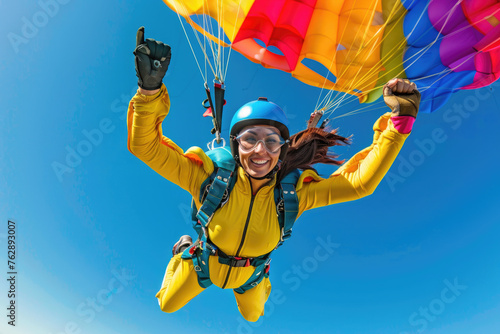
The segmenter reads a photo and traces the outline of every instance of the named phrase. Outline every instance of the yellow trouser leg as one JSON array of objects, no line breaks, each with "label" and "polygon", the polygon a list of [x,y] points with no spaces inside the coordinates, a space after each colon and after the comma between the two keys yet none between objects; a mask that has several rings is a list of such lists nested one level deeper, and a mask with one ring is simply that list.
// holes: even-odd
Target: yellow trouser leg
[{"label": "yellow trouser leg", "polygon": [[162,311],[169,313],[177,311],[189,302],[193,298],[204,290],[198,283],[196,271],[195,271],[191,260],[180,259],[182,254],[176,254],[170,261],[167,267],[160,291],[156,295]]},{"label": "yellow trouser leg", "polygon": [[258,320],[260,316],[264,315],[264,306],[270,294],[271,290],[271,284],[269,278],[264,278],[258,285],[254,287],[242,294],[234,293],[239,310],[243,317],[248,321],[254,322]]}]

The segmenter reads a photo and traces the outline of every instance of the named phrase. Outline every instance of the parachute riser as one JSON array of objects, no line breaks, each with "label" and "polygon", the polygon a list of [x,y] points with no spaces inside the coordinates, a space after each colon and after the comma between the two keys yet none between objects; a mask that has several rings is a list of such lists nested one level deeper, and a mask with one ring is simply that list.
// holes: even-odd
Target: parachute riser
[{"label": "parachute riser", "polygon": [[[223,107],[226,102],[224,99],[225,89],[222,82],[214,82],[214,93],[215,103],[212,99],[211,92],[209,87],[206,81],[204,85],[207,96],[207,99],[204,100],[202,104],[206,109],[210,109],[212,116],[213,128],[210,132],[216,136],[215,140],[219,145],[221,142],[221,137],[222,119]],[[224,141],[222,145],[225,145]],[[213,142],[212,145],[213,148]]]},{"label": "parachute riser", "polygon": [[[318,127],[319,122],[323,116],[325,111],[324,108],[323,109],[317,110],[316,110],[312,113],[311,114],[309,119],[307,123],[307,129],[312,128]],[[323,121],[319,127],[320,129],[324,129],[330,120],[327,118],[323,120]]]}]

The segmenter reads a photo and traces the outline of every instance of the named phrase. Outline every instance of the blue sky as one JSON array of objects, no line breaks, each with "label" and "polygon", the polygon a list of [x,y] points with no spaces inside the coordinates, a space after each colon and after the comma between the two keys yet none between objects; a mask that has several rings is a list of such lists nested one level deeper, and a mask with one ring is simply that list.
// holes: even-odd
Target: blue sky
[{"label": "blue sky", "polygon": [[[1,333],[161,333],[165,332],[242,333],[496,333],[500,325],[500,292],[499,245],[500,227],[498,158],[500,85],[455,94],[437,113],[419,115],[413,131],[390,172],[371,197],[308,212],[297,222],[293,238],[274,255],[271,270],[273,291],[264,316],[255,324],[246,323],[238,312],[232,292],[211,287],[175,314],[161,313],[154,295],[160,286],[172,246],[181,234],[192,233],[188,216],[189,196],[144,165],[127,150],[125,114],[127,104],[137,87],[133,58],[136,29],[144,24],[147,36],[171,44],[173,57],[165,82],[172,97],[172,109],[162,128],[182,148],[205,145],[210,139],[211,120],[202,118],[203,84],[177,18],[161,1],[61,1],[48,9],[51,15],[39,15],[47,2],[18,1],[0,1],[0,70],[2,111],[0,115],[0,234],[2,269],[5,278],[7,219],[17,221],[18,316],[16,329],[6,325],[5,314],[0,324]],[[318,90],[292,79],[288,74],[262,68],[233,52],[227,78],[226,107],[222,130],[227,132],[232,110],[262,95],[284,107],[290,118],[292,133],[302,129],[318,98]],[[346,159],[371,143],[372,125],[384,108],[340,119],[333,124],[344,135],[353,135],[353,144],[336,150]],[[7,308],[7,279],[0,280],[0,304]],[[58,164],[69,166],[67,172],[57,174],[53,168]],[[38,22],[37,31],[26,28],[26,22]],[[26,37],[17,44],[11,42],[13,34]],[[334,171],[332,167],[319,168],[324,176]],[[78,150],[85,153],[78,157],[70,152]]]}]

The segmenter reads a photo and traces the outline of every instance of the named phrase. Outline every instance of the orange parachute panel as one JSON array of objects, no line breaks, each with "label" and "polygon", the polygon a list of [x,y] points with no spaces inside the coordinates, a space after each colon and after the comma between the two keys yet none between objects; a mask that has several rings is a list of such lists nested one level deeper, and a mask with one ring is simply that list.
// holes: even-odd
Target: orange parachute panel
[{"label": "orange parachute panel", "polygon": [[[192,0],[188,1],[164,0],[167,5],[185,18],[193,27],[221,45],[227,46],[222,39],[211,34],[193,21],[192,17],[196,15],[208,15],[217,21],[231,43],[231,47],[252,61],[261,64],[265,67],[282,70],[290,73],[296,78],[310,85],[350,93],[364,99],[365,93],[375,86],[380,72],[384,70],[380,61],[380,45],[383,37],[384,23],[382,16],[382,2],[370,0],[348,0],[342,1],[320,0],[242,0],[239,8],[240,0]],[[327,80],[328,73],[318,73],[309,67],[303,60],[311,60],[319,63],[331,72],[336,79]],[[269,46],[278,49],[279,53],[269,51]]]}]

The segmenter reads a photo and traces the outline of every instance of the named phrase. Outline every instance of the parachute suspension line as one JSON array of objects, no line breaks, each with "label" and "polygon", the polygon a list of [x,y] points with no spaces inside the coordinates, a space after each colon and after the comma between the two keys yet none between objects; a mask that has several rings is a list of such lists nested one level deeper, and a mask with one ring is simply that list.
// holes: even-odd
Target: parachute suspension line
[{"label": "parachute suspension line", "polygon": [[[395,5],[397,6],[392,7],[391,11],[387,17],[383,25],[379,29],[380,32],[382,28],[386,37],[395,28],[395,24],[387,33],[386,29],[388,24],[395,16],[401,8],[403,6],[400,4]],[[376,74],[375,72],[378,71],[378,66],[374,66],[366,72],[359,80],[359,83],[362,84],[366,83],[368,78]],[[344,94],[343,100],[348,100],[348,103],[343,103],[343,107],[344,106],[358,100],[357,96],[353,95],[345,96],[348,94]],[[399,45],[393,46],[392,50],[385,55],[386,58],[396,49],[403,47],[405,43],[400,41]],[[340,105],[342,101],[334,101],[331,105],[332,110],[331,113],[333,113]],[[383,42],[384,38],[382,37],[379,42],[375,44],[370,53],[370,55],[374,53],[375,48],[380,46]],[[367,94],[378,89],[383,86],[376,86],[368,90],[365,90],[364,93]],[[386,62],[383,57],[378,63],[382,65]],[[404,17],[400,16],[394,23],[398,23]],[[371,42],[373,38],[376,38],[376,34],[367,42]]]},{"label": "parachute suspension line", "polygon": [[214,77],[217,82],[223,82],[224,80],[221,74],[221,69],[220,60],[221,56],[220,43],[217,43],[207,36],[207,33],[221,41],[221,37],[220,32],[221,28],[219,23],[217,26],[217,32],[215,32],[212,22],[211,18],[217,21],[217,22],[221,22],[221,18],[219,4],[218,0],[216,6],[216,13],[211,12],[208,4],[208,0],[203,0],[203,29],[204,43],[208,42],[212,56],[213,60],[213,68],[211,62],[210,64]]},{"label": "parachute suspension line", "polygon": [[[391,11],[388,16],[384,23],[379,30],[384,29],[384,34],[386,35],[390,33],[394,29],[394,25],[387,33],[386,28],[388,24],[397,13],[403,5],[399,4],[396,6],[392,7]],[[370,69],[359,79],[359,83],[362,84],[366,83],[367,79],[375,74],[376,70],[377,72],[379,67],[375,66]],[[344,100],[351,100],[348,102],[343,104],[344,106],[352,102],[357,101],[358,97],[354,95],[350,95],[344,98]],[[389,58],[388,57],[394,49],[398,49],[404,46],[404,42],[400,42],[400,45],[395,45],[391,51],[387,53],[385,57]],[[339,105],[341,104],[335,101],[331,105],[332,110],[331,113],[333,113]],[[363,92],[366,94],[369,93],[380,88],[382,86],[377,86]],[[381,45],[384,39],[382,37],[379,42],[373,46],[375,48]],[[378,63],[383,65],[385,61],[384,61],[383,57]],[[395,23],[398,23],[403,17],[400,16]],[[377,36],[375,35],[367,42],[372,42],[370,41]],[[374,50],[373,48],[371,53],[370,51],[370,56]],[[348,94],[344,94],[345,97]]]},{"label": "parachute suspension line", "polygon": [[[443,27],[436,38],[432,43],[421,50],[419,50],[416,54],[412,56],[405,61],[409,61],[412,58],[417,57],[417,60],[433,45],[440,39],[444,38],[441,33],[445,25]],[[439,78],[428,87],[421,87],[421,93],[429,88],[435,83],[444,77],[452,72],[452,68],[448,70],[444,70],[439,73],[436,73],[420,79],[424,79],[430,77],[447,73]],[[450,17],[452,12],[463,0],[462,0],[457,4],[455,4],[453,8],[449,10],[446,19],[447,22]],[[366,109],[370,108],[368,106],[366,107],[360,108],[347,113],[345,115],[349,115],[359,113],[359,110]],[[420,15],[418,22],[420,21],[428,6],[428,3],[427,5]],[[405,42],[403,40],[398,47],[396,44],[391,51],[396,48],[404,46]],[[372,91],[380,88],[383,86],[378,86],[368,91]],[[409,33],[408,37],[414,32],[415,28]],[[454,33],[458,33],[462,30],[467,28],[465,27]],[[382,59],[381,63],[383,64],[386,61]],[[344,116],[342,115],[334,118],[335,119]],[[395,76],[397,76],[404,72],[401,72]],[[475,56],[473,55],[468,58],[468,59]],[[417,61],[415,60],[410,66]],[[463,62],[462,63],[467,62],[467,59]],[[389,18],[385,21],[389,21]],[[336,105],[340,105],[337,102]],[[399,21],[402,17],[397,20]],[[392,11],[394,12],[394,7]],[[460,63],[457,67],[461,65]],[[391,13],[390,17],[393,14]],[[356,101],[352,100],[351,102]],[[431,28],[427,29],[430,30]],[[354,97],[356,96],[351,96]],[[369,110],[364,110],[367,111]]]},{"label": "parachute suspension line", "polygon": [[[208,56],[206,52],[206,48],[204,47],[206,44],[201,42],[198,34],[199,34],[194,27],[195,23],[190,17],[186,17],[186,19],[191,26],[193,33],[195,36],[199,46],[201,48],[206,60],[208,60]],[[205,64],[209,63],[208,64],[214,75],[215,77],[215,71],[210,61],[206,61]],[[204,35],[204,43],[206,39],[206,37],[205,32],[202,34]],[[207,77],[206,76],[204,81],[206,82],[207,81]],[[203,9],[204,13],[205,13],[205,9],[203,6]],[[205,14],[203,16],[205,20]],[[188,40],[190,39],[187,36]],[[205,26],[204,29],[203,30],[205,31]]]},{"label": "parachute suspension line", "polygon": [[376,106],[368,105],[370,106],[365,106],[361,108],[356,109],[340,115],[333,117],[332,120],[335,120],[344,117],[352,116],[358,114],[365,113],[363,112],[378,110],[384,109],[387,107],[384,105]]},{"label": "parachute suspension line", "polygon": [[[333,64],[336,59],[336,53],[335,53],[330,64],[330,66],[328,69],[328,73],[323,82],[323,86],[321,88],[320,94],[318,98],[318,102],[316,104],[315,110],[320,110],[324,112],[324,111],[329,110],[329,106],[331,102],[333,93],[333,86],[328,92],[325,96],[323,100],[319,104],[319,100],[325,87],[328,75],[331,71]],[[344,26],[344,28],[342,31],[342,36],[341,34],[340,41],[342,41],[346,30]],[[347,18],[347,22],[349,22],[351,18],[352,11],[349,11],[349,15]],[[356,3],[356,0],[353,5],[353,7]],[[350,50],[349,50],[348,54],[352,51]],[[324,106],[322,107],[320,109],[320,106]]]},{"label": "parachute suspension line", "polygon": [[[383,28],[384,34],[386,36],[390,34],[394,29],[395,25],[388,31],[386,30],[388,23],[392,20],[402,7],[402,3],[398,3],[396,6],[392,7],[391,11],[388,16],[381,28],[379,30]],[[404,46],[405,42],[399,42],[399,44],[395,45],[390,52],[389,52],[381,59],[377,63],[377,65],[383,66],[386,61],[392,53],[392,51],[399,49]],[[363,84],[367,82],[368,78],[376,74],[375,72],[378,71],[379,66],[374,66],[368,70],[366,74],[360,79],[360,83]],[[384,40],[383,35],[380,41],[374,46],[380,47]],[[394,23],[399,23],[403,18],[401,15]],[[381,87],[377,87],[370,90],[364,92],[367,93],[379,88]]]},{"label": "parachute suspension line", "polygon": [[[336,108],[340,105],[343,100],[350,99],[348,103],[343,104],[344,106],[348,104],[357,100],[357,97],[353,95],[349,95],[346,99],[347,92],[346,94],[345,92],[343,98],[339,101],[334,101],[326,107],[335,109],[330,112],[330,114],[334,112]],[[386,21],[381,29],[386,27],[388,22],[392,19],[401,7],[401,3],[397,6],[394,6],[391,11]],[[362,83],[366,82],[366,78],[376,73],[373,72],[377,71],[377,67],[373,67],[360,79]],[[394,49],[397,49],[404,46],[406,42],[402,41],[397,45],[393,46],[392,50],[385,55],[388,57]],[[364,92],[367,94],[372,91],[377,90],[383,86],[377,86]],[[381,59],[379,63],[383,64],[387,60]],[[379,46],[383,42],[382,38],[379,43],[374,46]],[[397,23],[404,17],[399,17],[396,23]],[[395,76],[398,76],[403,72],[401,72]],[[389,32],[393,30],[394,25]],[[374,49],[372,48],[371,55]],[[336,99],[338,95],[338,92],[335,98]],[[359,74],[359,70],[356,75]],[[375,35],[372,39],[376,37]],[[370,38],[369,42],[372,40]],[[366,107],[362,109],[367,109]]]},{"label": "parachute suspension line", "polygon": [[[218,66],[219,72],[218,76],[221,78],[221,81],[224,81],[223,75],[223,71],[222,67],[224,63],[224,52],[222,48],[222,43],[218,43]],[[221,32],[223,32],[222,26],[224,23],[224,11],[222,5],[223,4],[222,0],[218,0],[219,3],[220,1],[220,5],[218,7],[219,13],[219,18],[221,18],[217,21],[222,23],[218,25],[218,37],[220,41],[221,39]]]},{"label": "parachute suspension line", "polygon": [[[219,143],[224,139],[220,137],[221,130],[222,112],[222,107],[225,102],[224,97],[224,90],[221,83],[216,83],[214,88],[215,92],[215,105],[212,101],[210,90],[208,87],[207,80],[208,77],[207,72],[208,67],[207,62],[210,67],[215,78],[220,81],[217,74],[209,60],[206,50],[206,43],[208,38],[206,35],[208,25],[206,20],[208,15],[205,15],[207,11],[205,9],[205,1],[203,4],[203,44],[200,40],[198,33],[194,27],[195,23],[189,16],[185,17],[186,21],[190,23],[191,27],[200,47],[202,50],[205,57],[205,76],[202,70],[197,57],[183,23],[179,13],[180,12],[177,7],[176,2],[174,2],[175,10],[177,12],[180,23],[196,62],[201,75],[204,81],[204,85],[207,95],[207,99],[202,103],[207,109],[211,108],[213,119],[214,128],[212,129],[212,133],[216,135],[215,141]],[[214,51],[212,45],[209,41],[212,52]],[[183,12],[187,12],[185,6]],[[208,107],[204,105],[208,103]]]},{"label": "parachute suspension line", "polygon": [[[452,13],[455,9],[463,0],[461,0],[456,4],[447,13],[445,24],[444,24],[436,38],[428,45],[423,48],[404,61],[407,62],[411,60],[411,59],[416,58],[411,64],[406,67],[407,68],[411,67],[414,63],[418,60],[438,41],[443,38],[442,31],[445,27],[446,23],[451,16]],[[429,5],[429,2],[420,15],[414,28],[409,32],[408,37],[410,37],[414,32],[416,27],[421,20]],[[396,47],[404,47],[404,41],[397,46],[393,47],[393,49]],[[421,35],[424,35],[433,28],[428,28],[426,32]],[[437,74],[433,74],[424,78],[431,77]],[[445,70],[439,73],[445,73],[448,70]],[[420,37],[415,40],[418,41],[421,37]],[[460,32],[462,29],[466,29],[461,27]],[[398,75],[402,73],[401,71]],[[423,77],[419,79],[424,79]]]},{"label": "parachute suspension line", "polygon": [[[340,93],[342,92],[338,92],[332,100],[331,96],[333,95],[333,91],[330,91],[328,95],[329,99],[324,109],[331,109],[333,105],[331,101],[337,99],[340,94],[342,94],[337,105],[342,103],[348,93],[346,92]],[[360,44],[359,42],[360,46],[354,55],[353,60],[357,58],[360,54],[363,49],[363,45],[366,45],[366,33],[370,26],[367,24],[363,35]],[[349,91],[352,87],[354,80],[358,75],[363,67],[360,67],[357,72],[350,84]],[[368,11],[365,11],[365,15],[361,22],[365,22],[367,18]],[[341,78],[347,71],[348,67],[346,67],[340,75]],[[346,30],[347,30],[347,24],[343,30],[341,40],[342,40]],[[357,30],[355,40],[362,30],[361,28]],[[327,115],[331,115],[335,110],[336,108],[330,111],[329,111]],[[353,51],[350,49],[347,56],[349,59],[349,56]],[[374,5],[378,4],[374,1]],[[356,4],[354,3],[353,7]],[[373,46],[372,49],[373,51]]]},{"label": "parachute suspension line", "polygon": [[[388,108],[386,106],[381,104],[375,105],[370,104],[365,106],[348,112],[334,117],[331,119],[334,120],[340,118],[354,115],[359,114],[365,112],[379,110]],[[435,98],[431,97],[426,99],[421,100],[421,102],[424,102],[431,101]]]},{"label": "parachute suspension line", "polygon": [[[374,39],[384,30],[384,33],[388,23],[393,18],[402,6],[400,3],[390,9],[392,10],[386,20],[379,30],[366,42],[362,43],[367,45],[371,44]],[[336,110],[341,104],[345,105],[348,103],[343,104],[343,100],[352,100],[347,102],[350,103],[357,100],[357,97],[354,95],[350,95],[346,92],[344,92],[342,97],[336,102],[332,103],[330,108],[332,109],[330,113],[331,114],[336,111]],[[376,74],[379,66],[374,66],[370,69],[357,80],[355,81],[361,84],[365,84],[370,77]],[[383,35],[378,42],[374,43],[372,47],[367,56],[363,62],[363,66],[369,57],[377,50],[377,47],[380,47],[383,41]],[[355,80],[353,79],[348,90],[354,89]],[[356,79],[359,75],[362,68],[361,66],[360,68],[354,77]],[[371,89],[363,92],[366,94],[374,89]],[[334,99],[337,99],[339,94],[338,93]],[[378,64],[382,63],[380,60]],[[368,30],[368,24],[366,27]],[[400,16],[399,20],[402,18]],[[359,56],[357,54],[355,57]],[[366,33],[363,35],[366,36]]]},{"label": "parachute suspension line", "polygon": [[[203,0],[203,28],[204,46],[208,42],[212,56],[214,60],[213,65],[209,60],[208,62],[211,69],[213,73],[215,80],[222,83],[224,80],[222,73],[223,73],[220,60],[221,58],[221,47],[220,43],[213,41],[207,36],[207,32],[211,35],[216,37],[221,42],[221,27],[222,26],[218,25],[216,34],[212,23],[209,18],[213,18],[219,22],[221,22],[221,13],[222,11],[218,4],[219,0],[216,7],[217,13],[211,13],[207,1],[209,0]],[[206,53],[206,46],[204,49],[206,59],[208,60],[208,56]],[[216,16],[214,18],[212,14]],[[216,46],[213,44],[219,44]]]},{"label": "parachute suspension line", "polygon": [[[463,0],[461,0],[453,6],[447,13],[444,24],[442,26],[433,42],[432,42],[427,46],[418,51],[416,54],[408,58],[405,62],[409,62],[412,58],[416,57],[416,59],[414,60],[407,66],[404,68],[409,68],[415,64],[436,42],[446,37],[442,35],[442,32],[447,23],[456,7],[460,5]],[[435,83],[440,80],[444,77],[452,72],[452,69],[445,69],[443,71],[429,75],[425,77],[419,78],[419,80],[436,76],[439,76],[433,83],[427,87],[422,87],[422,92],[428,89]],[[427,10],[429,4],[428,4],[425,9],[420,16],[418,20],[416,26],[422,17],[423,13]],[[469,58],[463,62],[459,65],[457,67],[461,65],[470,58]],[[447,73],[442,76],[439,75],[444,74],[442,73]],[[414,29],[410,32],[413,33]],[[430,30],[430,27],[426,32]],[[421,37],[416,40],[418,41]]]},{"label": "parachute suspension line", "polygon": [[[429,89],[437,82],[448,75],[452,73],[454,69],[459,67],[471,59],[475,57],[475,54],[472,54],[468,56],[459,64],[455,65],[455,67],[443,70],[443,71],[429,75],[425,77],[420,78],[420,79],[424,79],[429,78],[435,76],[439,76],[437,79],[428,86],[424,87],[421,92],[425,92],[428,88]],[[448,36],[460,33],[463,30],[467,29],[467,25],[466,27],[461,28],[449,34]],[[480,19],[478,20],[469,24],[473,25],[478,23],[482,21]],[[444,75],[440,76],[440,75],[444,73],[446,73]],[[443,26],[443,28],[446,24],[446,21]],[[495,13],[499,11],[500,9],[498,9]],[[458,4],[452,9],[453,10]]]},{"label": "parachute suspension line", "polygon": [[[424,55],[426,51],[430,49],[439,39],[444,37],[441,37],[436,39],[430,44],[423,48],[404,61],[407,62],[411,60],[411,59],[416,57],[415,61],[411,62],[414,63]],[[405,41],[402,41],[397,44],[393,46],[391,50],[386,54],[385,58],[382,58],[380,62],[383,66],[387,60],[388,56],[395,50],[405,47],[406,43]],[[417,23],[421,20],[429,5],[428,3],[418,18]],[[415,32],[415,27],[409,32],[407,37],[409,37]],[[378,89],[384,86],[376,86],[370,91]],[[396,77],[404,72],[404,70],[398,73],[394,76]],[[396,23],[397,23],[404,17],[400,17]],[[426,32],[430,31],[433,28],[428,28]],[[448,12],[448,15],[450,15],[453,9]],[[420,37],[415,40],[418,41],[421,37]],[[390,29],[389,33],[392,31]],[[410,64],[407,68],[411,66]]]},{"label": "parachute suspension line", "polygon": [[[344,93],[338,92],[333,99],[334,100],[338,99],[338,102],[330,101],[329,106],[332,109],[330,113],[331,114],[336,110],[337,106],[341,104],[346,98],[346,96],[351,96],[353,95],[348,95],[347,91],[349,91],[353,89],[354,82],[359,75],[362,69],[361,65],[357,72],[352,79],[348,88]],[[378,34],[375,34],[370,40],[366,41],[367,30],[368,30],[370,25],[366,24],[365,26],[365,30],[362,35],[362,39],[359,44],[361,44],[353,58],[353,61],[359,57],[360,53],[364,49],[363,45],[369,45],[374,37]],[[367,21],[367,17],[368,11],[365,11],[365,15],[362,21],[363,22]],[[344,76],[348,69],[346,67],[340,76]],[[362,30],[362,29],[359,29],[356,33],[357,37]],[[371,52],[369,52],[367,57],[369,57],[373,51],[374,45]],[[343,33],[345,33],[346,29],[345,26]],[[348,54],[352,53],[350,49]],[[365,59],[363,63],[367,62],[365,57]],[[374,5],[378,4],[374,1]],[[375,7],[374,10],[370,12],[375,12]]]},{"label": "parachute suspension line", "polygon": [[[207,70],[207,62],[217,81],[221,81],[218,74],[222,72],[217,69],[213,67],[216,66],[218,57],[215,54],[213,43],[206,35],[207,31],[213,35],[214,30],[211,22],[207,22],[207,18],[209,11],[208,6],[206,3],[207,0],[203,0],[203,18],[202,23],[203,27],[203,44],[200,40],[198,33],[194,27],[196,24],[189,16],[185,17],[186,21],[191,25],[192,30],[203,53],[205,57],[205,73]],[[205,82],[207,82],[208,75],[206,74],[204,76],[192,46],[191,42],[178,13],[178,16],[185,35],[196,61],[201,74]],[[207,38],[213,56],[215,65],[213,66],[208,57],[206,44]],[[180,12],[177,8],[174,1],[174,5],[176,12]],[[184,12],[187,12],[186,8],[183,6]]]},{"label": "parachute suspension line", "polygon": [[[438,76],[440,77],[428,86],[421,87],[420,92],[424,92],[437,82],[448,75],[453,73],[453,69],[447,69],[425,77],[419,79],[424,79],[429,78],[434,76]],[[381,108],[385,108],[385,106],[377,107],[373,106],[375,108],[370,109],[372,106],[370,103],[369,105],[353,110],[342,115],[337,116],[331,119],[333,120],[342,117],[349,116],[360,113],[368,111],[373,111]],[[470,59],[474,57],[474,55],[470,55],[461,63],[456,66],[458,67],[462,65],[462,64],[466,62]],[[421,102],[432,101],[433,97],[422,100]]]},{"label": "parachute suspension line", "polygon": [[[335,54],[332,58],[332,60],[328,69],[328,72],[323,82],[322,88],[321,88],[315,108],[315,110],[321,110],[323,111],[327,110],[326,106],[321,108],[319,107],[324,104],[326,105],[330,102],[330,98],[332,94],[333,88],[329,90],[327,94],[325,94],[325,98],[320,102],[319,101],[326,84],[328,75],[330,73],[334,63],[336,59],[336,52]],[[342,41],[345,33],[346,29],[344,29],[341,36],[340,41]],[[347,20],[347,22],[349,22],[351,17],[352,11],[350,11]],[[329,101],[327,102],[324,101]]]},{"label": "parachute suspension line", "polygon": [[[202,28],[204,37],[203,40],[203,49],[206,50],[206,45],[207,41],[206,34],[206,17],[205,4],[205,0],[203,3],[203,26]],[[205,73],[205,79],[204,83],[206,87],[207,84],[208,75],[207,70],[207,65],[208,57],[204,57]]]},{"label": "parachute suspension line", "polygon": [[[223,146],[225,146],[225,142],[221,135],[223,106],[225,103],[224,96],[225,90],[223,86],[224,82],[222,65],[221,64],[221,24],[218,24],[216,34],[210,17],[218,21],[216,22],[222,22],[222,7],[219,7],[219,0],[217,2],[216,13],[211,12],[207,2],[204,0],[203,5],[203,25],[202,29],[203,33],[203,41],[205,57],[205,65],[208,61],[214,75],[214,85],[213,89],[214,95],[214,99],[212,99],[212,94],[207,80],[205,80],[204,86],[207,97],[202,104],[207,110],[206,115],[211,114],[212,118],[213,126],[211,133],[215,135],[215,139],[212,141],[211,146],[213,148],[215,143],[220,144],[222,140]],[[206,51],[208,42],[214,61],[213,67],[209,60]],[[219,44],[218,46],[214,46],[215,41],[214,41],[206,35],[217,36]],[[205,70],[207,70],[207,66],[205,66]]]},{"label": "parachute suspension line", "polygon": [[[407,68],[411,67],[415,62],[427,52],[441,37],[438,36],[442,36],[442,32],[452,13],[456,7],[456,6],[461,4],[460,3],[464,0],[461,0],[456,4],[448,11],[447,16],[445,22],[441,28],[438,35],[436,37],[431,43],[420,50],[413,56],[408,58],[406,61],[410,60],[418,54],[420,54],[416,59],[407,66]],[[417,26],[423,16],[423,14],[427,9],[430,3],[428,3],[416,23],[415,26]],[[409,37],[413,33],[415,28],[411,31]],[[429,28],[426,32],[430,30],[432,28]]]},{"label": "parachute suspension line", "polygon": [[[211,53],[214,60],[214,64],[212,68],[212,62],[209,62],[212,69],[213,74],[216,79],[217,76],[217,66],[215,53],[213,43],[213,41],[207,38],[206,31],[207,33],[207,30],[210,35],[214,36],[214,31],[212,23],[210,19],[212,13],[210,11],[207,0],[203,0],[203,30],[204,42],[206,43],[208,39],[208,44],[210,48]],[[207,59],[208,61],[208,57],[207,55]]]},{"label": "parachute suspension line", "polygon": [[176,4],[178,2],[173,2],[175,9],[176,12],[180,23],[187,40],[191,50],[194,57],[199,70],[204,82],[206,82],[206,74],[204,77],[203,71],[202,71],[199,63],[195,53],[188,35],[185,28],[178,10]]},{"label": "parachute suspension line", "polygon": [[[214,42],[208,38],[206,34],[207,32],[213,36],[214,35],[213,30],[212,22],[208,19],[211,15],[210,10],[208,6],[207,0],[203,0],[203,37],[205,47],[208,40],[208,42],[212,56],[214,60],[214,64],[212,67],[212,63],[209,60],[208,54],[206,52],[206,48],[202,47],[203,51],[205,55],[206,61],[209,65],[215,78],[217,78],[217,66],[216,57],[213,45]],[[198,41],[198,35],[196,34]],[[201,42],[200,45],[201,47]]]},{"label": "parachute suspension line", "polygon": [[[337,92],[334,98],[329,100],[326,108],[331,109],[327,115],[331,115],[337,108],[341,104],[346,100],[351,99],[356,99],[356,96],[350,95],[347,91],[352,91],[355,80],[359,75],[362,69],[360,66],[357,72],[352,79],[348,88],[345,92]],[[353,61],[359,57],[361,51],[363,51],[363,45],[366,45],[373,44],[371,49],[366,57],[368,57],[373,53],[377,44],[372,43],[372,40],[377,37],[377,33],[368,40],[366,39],[367,31],[371,25],[365,24],[366,27],[361,42],[358,44],[362,45],[358,49],[356,53],[353,57]],[[367,21],[367,17],[368,11],[365,11],[365,15],[362,21],[363,22]],[[343,77],[348,69],[347,66],[341,74]],[[357,37],[362,30],[362,29],[359,29],[356,33]],[[343,35],[346,30],[347,25],[343,31]],[[349,50],[348,56],[353,51]],[[366,63],[366,58],[363,63]],[[375,9],[371,12],[375,12]],[[377,4],[375,1],[375,5]]]},{"label": "parachute suspension line", "polygon": [[[332,89],[331,88],[320,103],[319,101],[320,99],[328,78],[327,78],[329,73],[330,73],[334,63],[336,59],[336,53],[332,58],[332,60],[328,69],[328,72],[323,82],[323,83],[315,108],[315,110],[320,110],[324,112],[324,111],[328,110],[328,106],[331,100],[331,96],[333,95],[333,86]],[[346,29],[343,29],[340,41],[342,41],[345,33]],[[347,20],[347,22],[349,22],[351,17],[352,11],[350,11]],[[324,106],[320,108],[323,104]]]},{"label": "parachute suspension line", "polygon": [[[241,1],[243,0],[239,0],[238,4],[238,8],[236,17],[234,22],[233,31],[231,37],[235,37],[236,28],[240,12],[241,5]],[[232,50],[232,46],[229,47],[229,48],[226,65],[225,67],[226,71],[225,70],[224,77],[228,76],[227,75],[227,73],[229,66],[229,62]]]},{"label": "parachute suspension line", "polygon": [[425,77],[420,78],[423,79],[424,79],[428,78],[445,73],[445,74],[441,76],[436,80],[433,82],[428,86],[423,88],[422,91],[423,92],[424,92],[431,87],[437,82],[448,75],[452,73],[454,69],[459,67],[468,61],[476,55],[473,54],[471,55],[470,55],[464,60],[459,64],[454,67],[454,68],[450,68],[442,71],[438,73],[432,74]]}]

